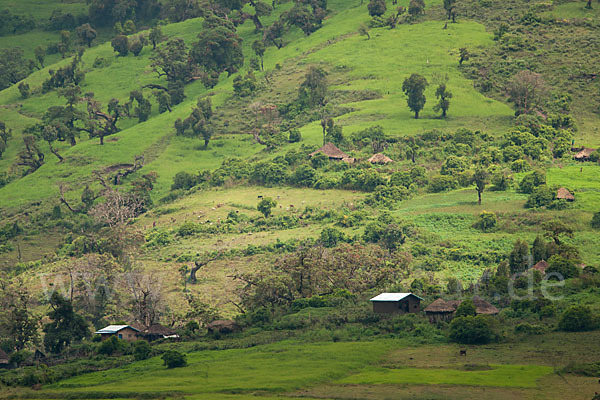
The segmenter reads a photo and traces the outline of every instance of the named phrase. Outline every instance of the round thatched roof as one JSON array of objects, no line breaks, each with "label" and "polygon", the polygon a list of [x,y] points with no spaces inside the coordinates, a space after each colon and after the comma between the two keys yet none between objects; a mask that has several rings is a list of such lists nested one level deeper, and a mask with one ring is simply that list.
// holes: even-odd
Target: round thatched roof
[{"label": "round thatched roof", "polygon": [[441,298],[438,298],[427,307],[423,310],[427,313],[450,313],[455,311],[456,307],[451,303],[447,302]]},{"label": "round thatched roof", "polygon": [[369,163],[380,164],[386,164],[391,163],[394,161],[392,159],[382,153],[377,153],[368,159]]},{"label": "round thatched roof", "polygon": [[557,199],[564,199],[570,201],[576,200],[573,194],[567,189],[563,187],[562,187],[558,189],[557,194]]},{"label": "round thatched roof", "polygon": [[349,156],[332,143],[328,142],[320,148],[314,152],[310,154],[310,158],[318,153],[322,153],[332,159],[337,159],[341,160],[345,158],[349,158]]}]

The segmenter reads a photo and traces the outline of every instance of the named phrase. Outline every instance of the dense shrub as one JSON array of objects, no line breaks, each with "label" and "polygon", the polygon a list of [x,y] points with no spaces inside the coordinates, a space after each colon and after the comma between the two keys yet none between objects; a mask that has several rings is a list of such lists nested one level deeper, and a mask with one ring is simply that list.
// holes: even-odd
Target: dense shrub
[{"label": "dense shrub", "polygon": [[592,218],[591,223],[592,228],[596,229],[600,229],[600,212],[595,212]]},{"label": "dense shrub", "polygon": [[529,194],[533,192],[534,188],[546,184],[546,177],[544,172],[538,171],[534,171],[523,178],[519,184],[519,192]]},{"label": "dense shrub", "polygon": [[591,309],[585,306],[575,305],[577,306],[572,306],[563,312],[559,322],[559,329],[565,331],[584,331],[594,329],[594,323]]},{"label": "dense shrub", "polygon": [[456,189],[458,186],[458,182],[454,177],[446,175],[438,175],[440,176],[435,176],[431,178],[429,183],[428,190],[430,192],[437,193],[449,190]]},{"label": "dense shrub", "polygon": [[150,346],[147,341],[143,340],[139,340],[134,343],[133,355],[134,354],[135,361],[139,361],[147,359],[150,355],[152,350]]},{"label": "dense shrub", "polygon": [[181,353],[174,350],[169,350],[164,353],[161,357],[163,361],[163,365],[167,366],[169,369],[181,367],[186,367],[187,363],[186,355]]},{"label": "dense shrub", "polygon": [[474,316],[476,315],[476,308],[472,300],[471,299],[467,299],[463,301],[462,301],[460,305],[458,307],[455,313],[456,318],[457,317],[461,317]]},{"label": "dense shrub", "polygon": [[173,183],[171,186],[171,190],[184,189],[189,189],[197,184],[197,179],[195,176],[184,171],[176,173],[173,179]]},{"label": "dense shrub", "polygon": [[579,276],[579,270],[574,261],[566,258],[560,255],[554,255],[548,259],[548,266],[546,270],[546,274],[555,273],[559,274],[565,279],[573,278]]},{"label": "dense shrub", "polygon": [[493,212],[482,211],[477,218],[477,220],[474,225],[474,227],[481,230],[485,232],[492,230],[497,224],[497,218],[495,213]]},{"label": "dense shrub", "polygon": [[525,205],[526,208],[534,208],[549,207],[553,206],[555,198],[556,192],[550,188],[545,185],[543,185],[533,188],[533,189],[526,202]]},{"label": "dense shrub", "polygon": [[119,339],[115,336],[111,336],[111,337],[107,339],[102,341],[97,350],[98,354],[106,355],[109,356],[113,354],[113,353],[122,352],[127,348],[126,343]]},{"label": "dense shrub", "polygon": [[485,344],[497,340],[497,336],[488,317],[484,316],[467,316],[454,318],[450,324],[449,333],[450,340],[463,344]]}]

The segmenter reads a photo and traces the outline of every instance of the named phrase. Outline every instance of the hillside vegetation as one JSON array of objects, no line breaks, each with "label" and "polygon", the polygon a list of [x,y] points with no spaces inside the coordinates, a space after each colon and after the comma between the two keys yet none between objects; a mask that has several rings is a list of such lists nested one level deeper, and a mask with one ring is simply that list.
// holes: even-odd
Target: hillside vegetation
[{"label": "hillside vegetation", "polygon": [[[598,5],[579,1],[394,0],[158,1],[101,0],[57,2],[0,0],[4,28],[0,29],[0,174],[0,348],[10,356],[10,369],[0,372],[1,398],[36,397],[27,387],[41,388],[40,398],[293,398],[386,398],[398,395],[415,398],[558,398],[568,386],[574,398],[591,399],[599,372],[595,342],[600,322],[600,93],[597,63],[600,53]],[[477,316],[466,307],[451,321],[430,321],[424,314],[388,316],[373,313],[367,299],[382,292],[412,292],[422,298],[421,309],[440,297],[457,300],[484,298],[500,310],[497,316]],[[158,322],[177,332],[182,342],[159,341],[145,350],[121,340],[99,342],[90,332],[117,323],[148,327]],[[171,351],[187,354],[187,367],[166,370],[162,358]],[[211,329],[211,321],[235,320],[233,332]],[[45,352],[41,366],[34,351]],[[455,354],[468,347],[468,359]],[[60,318],[75,321],[61,327]]]}]

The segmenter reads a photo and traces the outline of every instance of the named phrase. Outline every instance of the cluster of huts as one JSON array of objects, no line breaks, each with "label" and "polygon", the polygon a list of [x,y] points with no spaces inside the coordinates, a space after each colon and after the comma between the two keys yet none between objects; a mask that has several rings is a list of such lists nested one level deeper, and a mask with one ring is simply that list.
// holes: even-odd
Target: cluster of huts
[{"label": "cluster of huts", "polygon": [[[374,313],[393,314],[420,313],[421,309],[420,303],[424,299],[412,293],[383,293],[371,299]],[[438,298],[423,310],[429,318],[430,322],[434,323],[440,321],[448,321],[452,319],[461,301],[457,300],[446,300]],[[497,308],[482,298],[475,296],[472,300],[476,308],[476,315],[495,315],[500,312]]]},{"label": "cluster of huts", "polygon": [[[352,157],[345,153],[332,143],[328,142],[320,148],[309,155],[311,157],[315,156],[315,155],[320,153],[326,155],[330,160],[343,161],[352,164],[356,162],[356,158]],[[368,163],[369,162],[373,164],[386,164],[394,162],[392,159],[382,153],[377,153],[368,159]]]}]

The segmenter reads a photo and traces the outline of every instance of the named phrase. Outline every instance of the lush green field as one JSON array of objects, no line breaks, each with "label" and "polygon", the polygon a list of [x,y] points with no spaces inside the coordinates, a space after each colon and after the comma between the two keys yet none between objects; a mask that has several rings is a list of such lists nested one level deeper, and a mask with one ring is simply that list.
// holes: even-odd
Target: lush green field
[{"label": "lush green field", "polygon": [[[306,398],[367,399],[388,398],[393,391],[405,395],[412,392],[415,399],[455,399],[462,398],[474,399],[486,392],[493,399],[511,396],[520,399],[557,399],[568,390],[572,399],[588,399],[598,379],[555,374],[556,369],[575,359],[579,361],[594,360],[597,355],[597,348],[583,355],[585,342],[597,340],[598,332],[577,334],[548,334],[542,342],[538,337],[525,338],[521,342],[469,347],[467,357],[458,356],[459,347],[455,345],[410,346],[401,341],[387,340],[352,343],[301,343],[289,341],[242,350],[205,351],[188,353],[188,366],[167,371],[158,357],[113,370],[88,374],[48,386],[36,394],[23,390],[7,390],[6,394],[18,398],[26,395],[30,398],[115,398],[146,398],[175,397],[179,394],[192,399],[267,399]],[[510,364],[518,360],[522,361],[522,365]]]}]

